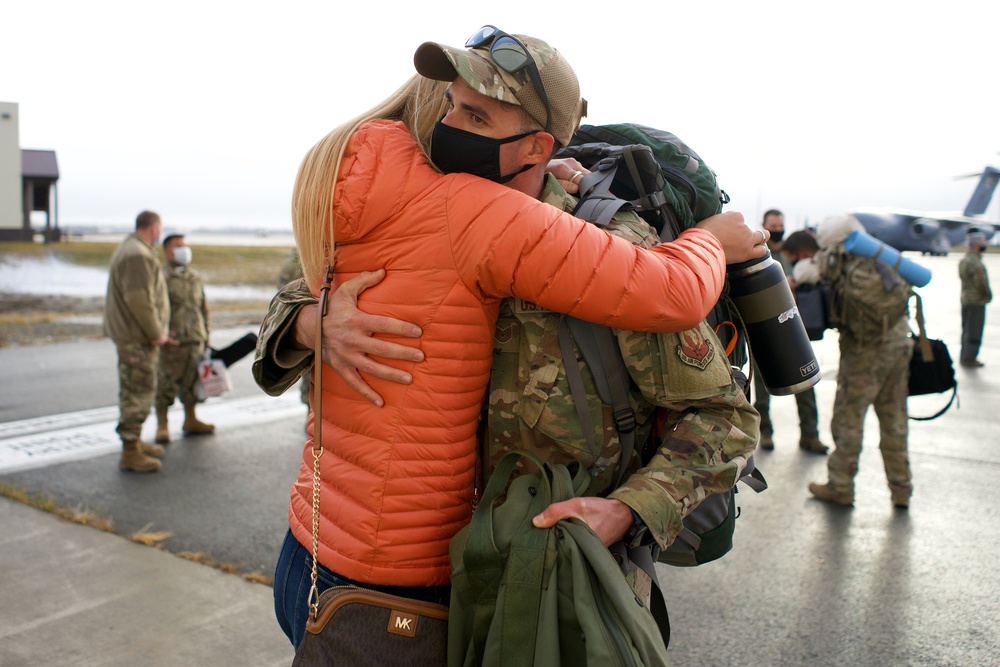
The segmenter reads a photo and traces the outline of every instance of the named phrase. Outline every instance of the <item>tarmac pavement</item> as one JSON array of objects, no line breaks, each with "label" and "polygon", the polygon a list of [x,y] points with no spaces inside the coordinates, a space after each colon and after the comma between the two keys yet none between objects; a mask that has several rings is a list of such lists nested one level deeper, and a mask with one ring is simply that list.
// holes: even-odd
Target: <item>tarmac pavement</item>
[{"label": "tarmac pavement", "polygon": [[[77,449],[64,459],[3,467],[5,449],[23,454],[29,426],[34,434],[59,434],[53,447],[86,429],[113,434],[113,419],[100,410],[115,405],[114,349],[107,340],[69,344],[0,349],[0,482],[111,518],[117,535],[82,527],[3,498],[0,505],[0,667],[47,665],[289,665],[293,651],[274,621],[270,588],[172,555],[182,551],[202,552],[240,572],[270,574],[285,530],[288,489],[297,473],[305,411],[294,395],[266,400],[251,382],[247,360],[233,368],[233,394],[207,402],[199,412],[221,424],[215,436],[176,439],[169,446],[162,471],[151,476],[120,473],[115,451]],[[915,491],[909,511],[892,508],[877,449],[878,421],[869,414],[854,509],[831,506],[809,498],[807,482],[825,480],[825,457],[799,450],[795,399],[777,396],[770,401],[776,450],[758,453],[757,462],[771,485],[763,494],[741,493],[735,548],[724,559],[694,569],[660,568],[672,622],[672,666],[786,665],[996,665],[1000,659],[1000,588],[995,556],[1000,540],[996,491],[999,480],[1000,307],[989,306],[981,370],[959,368],[958,256],[913,258],[934,271],[934,280],[922,291],[930,336],[945,339],[956,362],[960,403],[936,421],[911,423],[910,449]],[[823,442],[831,444],[828,425],[836,384],[836,332],[814,345],[824,376],[816,388]],[[122,538],[143,528],[173,533],[157,550]],[[911,399],[910,412],[928,414],[945,400],[941,395]],[[276,401],[272,415],[246,416],[258,400]],[[994,280],[1000,275],[1000,255],[985,257]],[[50,427],[32,420],[53,418]]]}]

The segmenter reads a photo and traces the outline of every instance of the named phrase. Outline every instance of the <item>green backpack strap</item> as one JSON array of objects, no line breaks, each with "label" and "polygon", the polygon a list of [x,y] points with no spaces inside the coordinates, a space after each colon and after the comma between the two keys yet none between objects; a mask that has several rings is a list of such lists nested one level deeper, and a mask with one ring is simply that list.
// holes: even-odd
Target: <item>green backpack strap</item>
[{"label": "green backpack strap", "polygon": [[[552,488],[546,469],[538,458],[529,452],[520,451],[506,454],[490,477],[482,498],[473,515],[463,556],[469,584],[475,598],[473,629],[473,640],[478,664],[482,664],[487,640],[494,617],[501,580],[518,590],[518,594],[509,596],[501,619],[503,638],[500,664],[532,664],[538,613],[545,568],[548,531],[534,528],[530,520],[551,504]],[[540,470],[534,495],[527,499],[508,497],[504,504],[509,512],[517,508],[523,517],[506,556],[501,554],[494,539],[493,522],[494,504],[505,491],[518,461],[522,457],[532,461]]]}]

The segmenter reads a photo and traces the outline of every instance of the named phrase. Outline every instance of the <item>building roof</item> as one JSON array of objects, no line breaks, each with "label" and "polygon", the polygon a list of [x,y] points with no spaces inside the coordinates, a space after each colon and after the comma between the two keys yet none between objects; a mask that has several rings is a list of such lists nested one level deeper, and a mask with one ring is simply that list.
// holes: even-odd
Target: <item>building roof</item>
[{"label": "building roof", "polygon": [[55,151],[49,150],[30,150],[24,149],[21,151],[22,163],[22,176],[26,178],[47,179],[58,180],[59,174]]}]

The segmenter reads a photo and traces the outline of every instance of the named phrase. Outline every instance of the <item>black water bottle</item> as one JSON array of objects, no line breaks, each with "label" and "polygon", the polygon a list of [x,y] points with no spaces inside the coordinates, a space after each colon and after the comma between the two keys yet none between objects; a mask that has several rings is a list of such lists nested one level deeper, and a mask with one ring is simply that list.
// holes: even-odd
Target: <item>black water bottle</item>
[{"label": "black water bottle", "polygon": [[763,257],[727,267],[731,298],[745,325],[750,349],[768,392],[773,395],[795,394],[807,389],[820,381],[820,369],[781,265],[767,252]]}]

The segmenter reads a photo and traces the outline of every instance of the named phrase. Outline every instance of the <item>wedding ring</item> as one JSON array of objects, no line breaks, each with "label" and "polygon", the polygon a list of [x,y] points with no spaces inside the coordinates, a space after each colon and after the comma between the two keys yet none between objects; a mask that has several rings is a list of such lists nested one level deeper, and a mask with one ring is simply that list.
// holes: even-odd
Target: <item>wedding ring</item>
[{"label": "wedding ring", "polygon": [[766,238],[764,232],[761,230],[757,230],[755,231],[760,232],[761,236],[761,240],[760,244],[756,243],[753,245],[762,245],[766,242]]},{"label": "wedding ring", "polygon": [[576,183],[578,178],[582,178],[583,174],[583,172],[578,170],[573,172],[573,174],[570,179],[571,184],[572,183]]}]

